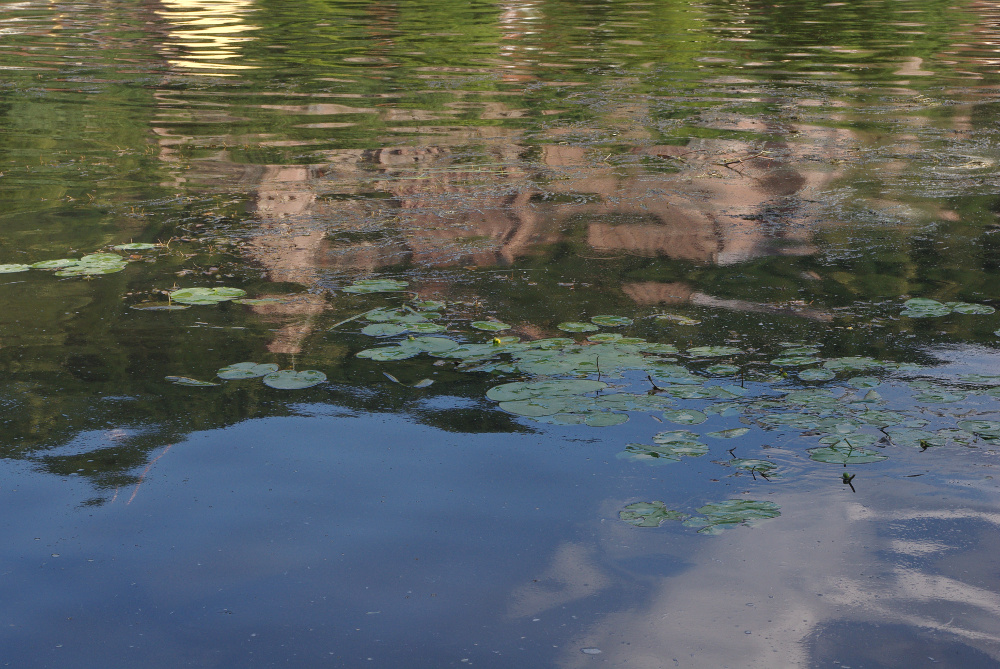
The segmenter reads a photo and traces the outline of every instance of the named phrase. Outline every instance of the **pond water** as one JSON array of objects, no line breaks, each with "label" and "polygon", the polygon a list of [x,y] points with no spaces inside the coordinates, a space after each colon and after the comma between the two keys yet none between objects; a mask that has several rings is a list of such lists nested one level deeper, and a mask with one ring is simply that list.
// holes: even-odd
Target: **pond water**
[{"label": "pond water", "polygon": [[1,422],[0,665],[16,667],[818,667],[1000,667],[1000,487],[994,473],[1000,460],[1000,171],[1000,12],[987,1],[869,0],[853,2],[365,1],[202,0],[29,2],[0,4],[0,418]]}]

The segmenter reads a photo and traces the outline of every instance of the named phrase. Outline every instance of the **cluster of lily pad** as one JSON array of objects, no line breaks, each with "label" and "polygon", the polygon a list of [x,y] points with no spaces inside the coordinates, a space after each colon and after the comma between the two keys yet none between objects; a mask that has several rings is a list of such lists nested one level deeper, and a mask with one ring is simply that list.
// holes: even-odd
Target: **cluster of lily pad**
[{"label": "cluster of lily pad", "polygon": [[[92,253],[77,259],[65,258],[41,261],[30,264],[0,264],[0,273],[15,273],[28,271],[32,269],[53,271],[56,276],[64,277],[79,276],[91,276],[121,272],[128,265],[128,260],[117,253]],[[158,244],[138,243],[131,243],[114,246],[114,250],[129,251],[139,251],[159,248]]]},{"label": "cluster of lily pad", "polygon": [[914,298],[906,301],[901,315],[916,318],[940,317],[953,313],[979,315],[987,315],[995,313],[995,309],[991,306],[979,304],[953,301],[944,303],[928,298]]},{"label": "cluster of lily pad", "polygon": [[[1000,398],[1000,376],[967,375],[951,381],[915,376],[923,369],[915,364],[880,361],[867,356],[823,357],[821,346],[798,342],[779,343],[776,355],[744,350],[730,343],[684,347],[598,330],[631,325],[631,318],[610,316],[558,323],[557,329],[586,338],[552,337],[527,341],[509,335],[476,342],[467,335],[433,336],[411,326],[439,326],[445,305],[434,302],[430,308],[375,309],[363,315],[368,321],[398,325],[392,330],[365,327],[364,334],[399,337],[392,343],[359,351],[358,357],[378,362],[399,361],[425,355],[452,363],[456,371],[513,375],[515,379],[492,386],[486,394],[501,410],[534,421],[560,425],[613,426],[626,422],[632,413],[641,412],[683,426],[699,425],[714,416],[738,420],[742,425],[699,434],[685,429],[659,431],[648,444],[630,442],[617,457],[640,464],[667,465],[707,455],[711,449],[703,439],[739,440],[752,431],[791,431],[815,442],[804,450],[813,461],[842,467],[868,465],[888,459],[891,447],[929,448],[952,444],[969,446],[978,441],[1000,444],[1000,421],[967,419],[967,407],[946,427],[932,426],[921,411],[925,405],[947,405],[978,397]],[[706,533],[781,515],[775,503],[750,500],[733,500],[706,505],[698,510],[702,517],[684,523]],[[735,474],[769,482],[782,476],[781,465],[768,457],[736,457],[731,448],[730,457],[717,462]],[[685,519],[685,514],[667,509],[663,502],[638,502],[623,509],[621,519],[642,527],[656,526],[666,519]],[[992,313],[991,306],[912,300],[906,304],[909,316],[938,311],[978,314]],[[879,389],[890,374],[896,386],[910,386],[915,409],[890,410]],[[511,326],[497,321],[477,321],[472,329],[498,332]],[[662,320],[678,324],[693,324],[694,320],[662,313]],[[935,422],[948,417],[942,406],[937,408]]]},{"label": "cluster of lily pad", "polygon": [[[280,370],[279,365],[272,363],[241,362],[230,365],[218,370],[216,377],[225,380],[240,380],[260,378],[264,384],[272,388],[286,390],[305,389],[325,382],[327,378],[325,374],[317,370],[306,370],[298,371],[289,369]],[[199,380],[188,377],[174,376],[169,376],[165,379],[179,385],[201,387],[216,386],[220,383]]]}]

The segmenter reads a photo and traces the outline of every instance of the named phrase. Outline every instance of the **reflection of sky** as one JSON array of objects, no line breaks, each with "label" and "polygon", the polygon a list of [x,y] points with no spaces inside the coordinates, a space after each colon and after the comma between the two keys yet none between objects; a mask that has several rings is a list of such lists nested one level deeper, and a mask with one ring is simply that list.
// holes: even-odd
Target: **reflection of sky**
[{"label": "reflection of sky", "polygon": [[241,59],[240,46],[242,42],[251,40],[250,31],[256,30],[257,26],[246,24],[244,17],[255,10],[252,0],[163,0],[162,9],[158,12],[169,24],[168,30],[171,40],[167,45],[182,55],[169,61],[172,66],[187,70],[211,70],[213,75],[218,75],[220,70],[236,70],[251,69],[255,66],[234,62]]}]

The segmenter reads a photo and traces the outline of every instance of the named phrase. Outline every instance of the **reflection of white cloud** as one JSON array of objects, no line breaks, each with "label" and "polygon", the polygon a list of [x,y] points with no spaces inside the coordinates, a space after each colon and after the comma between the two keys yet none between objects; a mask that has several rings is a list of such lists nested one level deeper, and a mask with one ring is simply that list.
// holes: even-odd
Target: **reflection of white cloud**
[{"label": "reflection of white cloud", "polygon": [[255,10],[252,0],[162,0],[158,13],[167,21],[170,40],[165,46],[184,55],[169,61],[172,66],[188,70],[212,70],[212,74],[220,74],[219,70],[232,70],[253,69],[255,66],[231,62],[222,62],[243,58],[239,48],[242,43],[253,39],[249,33],[258,27],[245,23],[244,17]]},{"label": "reflection of white cloud", "polygon": [[549,569],[537,579],[515,590],[511,597],[510,616],[517,617],[535,615],[556,607],[591,595],[607,587],[611,581],[594,564],[588,549],[579,545],[566,543],[561,545],[556,551]]},{"label": "reflection of white cloud", "polygon": [[[618,564],[690,564],[674,575],[650,578],[648,597],[642,605],[611,613],[572,641],[558,666],[569,668],[591,666],[594,658],[579,652],[583,647],[597,647],[606,666],[654,669],[665,667],[767,669],[811,666],[811,636],[830,623],[846,622],[906,625],[917,634],[941,631],[1000,660],[1000,632],[995,623],[1000,614],[1000,579],[990,571],[992,545],[988,540],[998,519],[993,512],[927,506],[924,490],[911,483],[896,489],[904,494],[873,497],[868,505],[846,500],[838,504],[811,494],[782,494],[769,497],[782,505],[783,516],[753,529],[737,528],[715,537],[642,530],[622,524],[609,526],[599,549],[589,549],[590,560],[568,560],[563,548],[559,549],[542,580],[558,575],[564,582],[527,597],[537,585],[522,586],[513,593],[513,610],[522,616],[583,596],[582,582],[606,588],[613,582],[594,555]],[[981,547],[955,546],[928,527],[959,521],[965,533],[988,524]],[[964,560],[951,567],[947,560],[960,553]],[[588,556],[588,548],[574,546],[576,555]]]}]

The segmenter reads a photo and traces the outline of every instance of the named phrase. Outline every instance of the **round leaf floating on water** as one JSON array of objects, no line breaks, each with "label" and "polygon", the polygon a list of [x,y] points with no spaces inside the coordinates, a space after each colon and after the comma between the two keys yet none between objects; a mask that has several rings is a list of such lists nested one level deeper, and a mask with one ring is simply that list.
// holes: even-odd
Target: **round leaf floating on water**
[{"label": "round leaf floating on water", "polygon": [[936,300],[925,298],[914,298],[906,301],[901,315],[916,318],[941,317],[951,313],[952,308]]},{"label": "round leaf floating on water", "polygon": [[811,459],[820,462],[843,465],[852,464],[864,464],[878,462],[888,459],[886,456],[871,450],[846,446],[830,446],[826,447],[806,449]]},{"label": "round leaf floating on water", "polygon": [[683,520],[687,515],[676,511],[667,509],[663,501],[653,501],[651,502],[638,502],[625,506],[619,515],[621,520],[638,527],[656,527],[669,520]]},{"label": "round leaf floating on water", "polygon": [[706,433],[706,436],[723,439],[728,439],[740,437],[749,432],[749,428],[742,427],[740,428],[735,428],[711,432]]},{"label": "round leaf floating on water", "polygon": [[[597,342],[615,342],[623,339],[623,335],[615,333],[602,333],[593,335],[587,337],[588,341]],[[571,343],[575,343],[571,340],[567,340]]]},{"label": "round leaf floating on water", "polygon": [[693,425],[703,423],[708,419],[707,415],[700,411],[694,410],[667,410],[663,412],[663,417],[675,423]]},{"label": "round leaf floating on water", "polygon": [[30,267],[34,269],[53,270],[60,269],[78,264],[78,260],[66,258],[59,259],[44,261],[33,263]]},{"label": "round leaf floating on water", "polygon": [[165,379],[176,385],[199,387],[205,387],[218,386],[221,384],[210,382],[202,381],[188,377],[178,376],[166,376]]},{"label": "round leaf floating on water", "polygon": [[352,285],[343,288],[343,292],[358,294],[363,294],[400,291],[406,288],[409,284],[408,282],[389,279],[366,279],[354,282]]},{"label": "round leaf floating on water", "polygon": [[572,332],[577,333],[597,331],[599,328],[595,325],[589,323],[577,322],[563,322],[555,326],[559,329],[566,332]]},{"label": "round leaf floating on water", "polygon": [[748,472],[755,472],[766,477],[770,477],[775,476],[776,464],[767,460],[748,458],[736,458],[729,461],[729,465],[735,468]]},{"label": "round leaf floating on water", "polygon": [[735,365],[721,364],[714,364],[705,368],[705,371],[717,375],[730,376],[739,372],[741,368]]},{"label": "round leaf floating on water", "polygon": [[262,377],[279,370],[278,364],[270,363],[259,364],[252,362],[242,362],[233,364],[218,370],[217,377],[228,380],[232,380],[256,378]]},{"label": "round leaf floating on water", "polygon": [[242,297],[247,293],[243,290],[231,287],[217,287],[213,288],[197,287],[179,289],[168,294],[171,300],[182,304],[201,305],[216,304]]},{"label": "round leaf floating on water", "polygon": [[308,388],[324,382],[328,379],[325,374],[316,370],[304,370],[300,371],[288,370],[283,370],[271,373],[263,377],[263,383],[271,388],[287,390],[300,389]]},{"label": "round leaf floating on water", "polygon": [[727,346],[699,346],[687,349],[687,354],[692,356],[701,357],[719,357],[736,355],[744,352],[740,349]]},{"label": "round leaf floating on water", "polygon": [[420,353],[420,350],[411,348],[404,348],[400,346],[388,346],[384,347],[363,350],[357,353],[355,357],[369,359],[380,362],[385,361],[395,361],[414,357]]},{"label": "round leaf floating on water", "polygon": [[659,320],[671,321],[679,325],[688,326],[698,325],[702,321],[679,315],[665,313],[653,315],[655,318]]},{"label": "round leaf floating on water", "polygon": [[557,380],[526,382],[514,382],[496,386],[487,391],[486,396],[492,400],[502,402],[529,399],[537,397],[551,397],[580,395],[601,390],[607,387],[606,383],[598,381],[585,379],[573,379],[569,380]]},{"label": "round leaf floating on water", "polygon": [[832,371],[846,371],[863,370],[882,366],[881,363],[873,358],[867,357],[853,356],[855,357],[844,357],[828,360],[823,363],[823,367]]},{"label": "round leaf floating on water", "polygon": [[692,518],[684,522],[684,526],[701,528],[697,532],[708,534],[719,534],[724,528],[745,524],[751,526],[760,521],[780,516],[780,507],[776,503],[767,501],[743,500],[733,499],[721,502],[711,503],[701,507],[697,510],[705,518]]},{"label": "round leaf floating on water", "polygon": [[407,350],[411,350],[417,353],[424,352],[434,355],[449,352],[458,349],[459,345],[454,341],[445,337],[425,336],[409,337],[400,343],[399,347]]},{"label": "round leaf floating on water", "polygon": [[391,323],[374,323],[362,328],[361,333],[370,336],[378,337],[395,336],[409,332],[408,326]]},{"label": "round leaf floating on water", "polygon": [[785,366],[799,366],[817,363],[819,360],[815,357],[804,355],[792,355],[790,356],[781,356],[770,361],[772,365],[784,367]]},{"label": "round leaf floating on water", "polygon": [[27,271],[33,267],[31,265],[23,264],[2,264],[0,267],[0,273],[15,273]]},{"label": "round leaf floating on water", "polygon": [[597,412],[588,415],[585,421],[586,425],[594,427],[604,427],[622,424],[629,420],[629,416],[623,413],[601,412]]},{"label": "round leaf floating on water", "polygon": [[152,250],[160,247],[160,244],[144,243],[129,243],[114,246],[114,250],[126,250],[130,251],[143,250]]},{"label": "round leaf floating on water", "polygon": [[820,369],[814,368],[803,370],[797,374],[798,378],[805,381],[826,381],[835,378],[835,373],[827,369]]},{"label": "round leaf floating on water", "polygon": [[496,332],[511,329],[512,326],[508,324],[496,321],[475,321],[471,323],[471,327],[483,331]]},{"label": "round leaf floating on water", "polygon": [[987,315],[995,313],[995,308],[986,305],[962,302],[949,302],[945,305],[949,307],[956,313],[974,315]]},{"label": "round leaf floating on water", "polygon": [[605,315],[591,317],[591,322],[598,325],[608,327],[618,327],[632,325],[634,321],[631,318],[619,316]]}]

